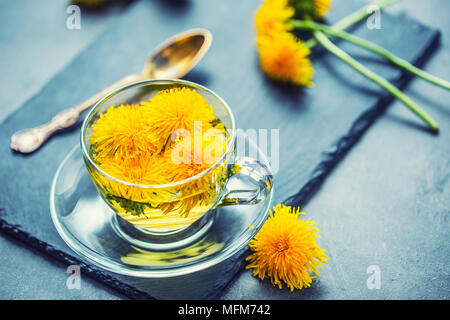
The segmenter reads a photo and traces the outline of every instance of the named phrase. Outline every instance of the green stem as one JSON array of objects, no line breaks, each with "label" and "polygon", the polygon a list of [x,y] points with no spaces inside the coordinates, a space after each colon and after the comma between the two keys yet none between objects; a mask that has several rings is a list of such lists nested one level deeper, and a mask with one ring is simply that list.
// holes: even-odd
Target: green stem
[{"label": "green stem", "polygon": [[387,50],[373,43],[343,31],[337,30],[331,27],[311,21],[293,20],[289,20],[290,24],[297,28],[309,30],[313,31],[318,30],[330,35],[335,36],[367,49],[380,55],[388,60],[395,65],[423,79],[448,90],[450,90],[450,82],[439,78],[428,73],[418,68],[406,61],[396,56]]},{"label": "green stem", "polygon": [[[380,9],[393,4],[400,0],[380,0],[372,3],[356,11],[340,20],[335,24],[331,27],[335,30],[343,30],[356,23],[360,21],[366,17],[371,14],[369,9],[374,6]],[[313,48],[317,43],[316,39],[312,38],[305,42],[305,46],[309,48]]]},{"label": "green stem", "polygon": [[329,51],[345,62],[350,66],[359,72],[385,89],[399,100],[426,123],[427,123],[431,130],[437,132],[439,131],[439,127],[436,122],[408,97],[401,91],[388,81],[378,75],[365,67],[331,42],[326,35],[319,31],[314,31],[313,35],[316,40]]}]

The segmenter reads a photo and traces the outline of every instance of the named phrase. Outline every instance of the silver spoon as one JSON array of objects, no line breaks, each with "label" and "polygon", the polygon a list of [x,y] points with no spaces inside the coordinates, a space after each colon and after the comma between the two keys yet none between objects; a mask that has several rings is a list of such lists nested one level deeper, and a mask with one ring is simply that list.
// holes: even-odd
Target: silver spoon
[{"label": "silver spoon", "polygon": [[22,130],[12,135],[10,147],[14,150],[23,153],[30,153],[36,150],[56,132],[62,129],[67,128],[75,124],[81,115],[107,94],[127,84],[137,81],[153,78],[180,78],[187,74],[198,62],[202,58],[209,48],[212,41],[212,35],[207,29],[192,29],[176,35],[159,45],[151,56],[147,60],[141,73],[135,74],[131,74],[127,76],[78,105],[69,109],[64,110],[56,115],[49,122],[38,127]]}]

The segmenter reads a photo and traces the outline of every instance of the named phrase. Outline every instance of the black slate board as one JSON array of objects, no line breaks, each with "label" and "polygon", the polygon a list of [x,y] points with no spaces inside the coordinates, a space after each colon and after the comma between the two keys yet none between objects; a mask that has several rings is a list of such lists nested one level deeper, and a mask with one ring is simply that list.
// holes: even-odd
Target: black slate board
[{"label": "black slate board", "polygon": [[[194,27],[208,28],[214,35],[213,45],[205,57],[186,79],[200,83],[214,90],[228,102],[236,115],[238,126],[244,130],[249,128],[280,129],[280,166],[274,180],[276,187],[275,202],[305,203],[339,161],[390,103],[391,97],[335,58],[319,49],[312,56],[315,68],[315,88],[307,89],[280,85],[269,81],[260,73],[254,42],[253,14],[260,1],[139,1],[116,23],[57,75],[20,109],[4,121],[0,129],[1,178],[0,207],[0,229],[66,264],[81,264],[83,273],[107,284],[132,298],[215,298],[220,297],[220,290],[243,266],[242,252],[233,259],[210,274],[206,272],[184,279],[172,279],[170,284],[149,283],[141,280],[117,276],[81,262],[64,243],[55,230],[50,217],[48,201],[51,181],[59,164],[71,148],[78,143],[79,126],[56,136],[40,150],[31,155],[22,155],[9,150],[10,135],[16,130],[41,124],[60,110],[78,103],[126,74],[139,71],[149,52],[159,43],[173,34]],[[439,33],[403,16],[394,16],[382,13],[382,30],[369,30],[363,22],[354,28],[354,32],[385,47],[401,57],[418,65],[424,62],[438,45]],[[344,43],[341,47],[364,61],[367,66],[400,86],[404,86],[409,78],[405,74],[380,62],[379,58]],[[328,20],[332,22],[365,4],[361,1],[336,0]],[[180,287],[176,295],[160,292],[161,286]],[[189,290],[195,281],[196,290]]]}]

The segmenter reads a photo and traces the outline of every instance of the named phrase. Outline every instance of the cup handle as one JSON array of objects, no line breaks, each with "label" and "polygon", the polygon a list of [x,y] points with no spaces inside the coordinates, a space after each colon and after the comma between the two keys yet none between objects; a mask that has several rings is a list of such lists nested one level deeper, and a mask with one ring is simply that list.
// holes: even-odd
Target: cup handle
[{"label": "cup handle", "polygon": [[247,157],[236,157],[234,164],[230,165],[229,170],[229,178],[227,182],[225,194],[216,206],[216,208],[219,207],[234,205],[255,204],[265,200],[268,196],[273,186],[272,174],[270,170],[266,165],[255,159]]}]

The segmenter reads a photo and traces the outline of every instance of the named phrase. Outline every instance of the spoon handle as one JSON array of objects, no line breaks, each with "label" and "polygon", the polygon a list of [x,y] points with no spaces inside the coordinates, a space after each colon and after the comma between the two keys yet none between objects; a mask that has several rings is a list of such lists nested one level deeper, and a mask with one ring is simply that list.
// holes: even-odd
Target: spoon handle
[{"label": "spoon handle", "polygon": [[105,89],[94,95],[85,101],[69,109],[61,111],[48,122],[40,126],[23,130],[15,133],[11,137],[11,142],[10,147],[14,150],[23,153],[30,153],[36,150],[56,132],[62,129],[67,128],[75,124],[83,113],[106,95],[111,92],[125,85],[135,81],[143,80],[144,78],[142,74],[132,74],[127,76]]}]

